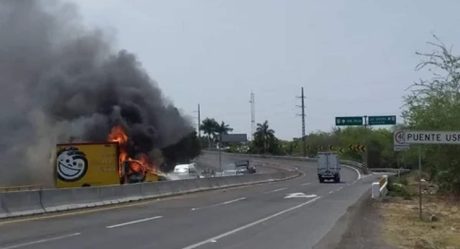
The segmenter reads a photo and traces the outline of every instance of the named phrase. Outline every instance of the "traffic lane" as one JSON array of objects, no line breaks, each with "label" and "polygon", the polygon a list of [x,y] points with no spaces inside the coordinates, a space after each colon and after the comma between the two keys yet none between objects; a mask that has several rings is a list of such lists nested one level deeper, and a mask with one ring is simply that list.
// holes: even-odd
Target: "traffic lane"
[{"label": "traffic lane", "polygon": [[345,214],[348,208],[352,205],[364,194],[369,191],[370,182],[376,177],[371,177],[367,179],[357,182],[332,193],[322,196],[315,201],[282,216],[278,216],[259,225],[250,227],[233,234],[216,239],[221,234],[216,234],[210,238],[209,242],[196,247],[192,247],[200,242],[194,243],[190,249],[195,248],[211,249],[216,248],[234,249],[245,248],[265,249],[270,248],[283,248],[298,249],[312,248],[323,237],[330,231],[340,217]]},{"label": "traffic lane", "polygon": [[[170,212],[175,211],[179,212],[197,207],[212,205],[217,202],[224,202],[239,198],[245,193],[249,198],[259,193],[278,189],[285,187],[287,183],[295,186],[296,182],[301,182],[303,185],[307,180],[300,178],[296,178],[288,182],[276,182],[269,184],[255,185],[247,187],[236,188],[213,191],[187,195],[165,199],[158,202],[139,203],[142,205],[134,205],[129,207],[130,212],[119,212],[117,209],[104,211],[104,219],[111,222],[115,223],[119,221],[121,216],[130,219],[135,219],[144,217],[152,214],[149,210],[155,210],[160,212],[163,210]],[[27,225],[31,232],[30,234],[22,228],[22,224],[10,224],[8,227],[0,226],[0,242],[6,239],[13,240],[18,240],[22,238],[34,237],[39,233],[43,235],[50,235],[54,234],[53,227],[58,227],[64,231],[72,230],[73,227],[80,227],[85,230],[92,225],[98,225],[100,218],[98,213],[91,213],[87,214],[83,214],[86,218],[81,220],[79,216],[72,216],[58,217],[52,220],[39,220]],[[305,174],[304,177],[309,178],[313,174]],[[16,230],[21,230],[21,233],[15,233]],[[49,226],[50,222],[55,225]],[[250,187],[250,191],[246,190]],[[308,171],[304,169],[304,172]]]},{"label": "traffic lane", "polygon": [[69,232],[75,230],[88,230],[95,226],[99,226],[102,220],[113,223],[121,222],[125,219],[133,220],[154,215],[158,215],[163,211],[170,213],[187,211],[193,208],[210,205],[221,202],[225,202],[240,197],[243,193],[251,195],[270,190],[271,186],[278,187],[285,184],[285,182],[274,182],[267,184],[261,184],[235,188],[203,192],[168,198],[158,201],[138,203],[127,207],[102,209],[104,211],[97,211],[89,213],[78,213],[77,215],[63,216],[58,215],[58,217],[38,220],[30,222],[23,222],[0,225],[0,245],[15,242],[22,240],[30,239],[41,237],[52,236],[60,232]]},{"label": "traffic lane", "polygon": [[[141,245],[133,248],[150,248],[155,246],[159,246],[169,248],[180,248],[181,244],[190,241],[197,237],[204,236],[211,232],[234,228],[250,219],[245,216],[249,216],[251,220],[258,215],[269,215],[278,210],[282,210],[288,208],[301,200],[283,200],[284,206],[275,207],[272,202],[281,203],[278,201],[284,197],[281,193],[275,193],[266,198],[254,199],[250,199],[248,203],[241,202],[229,207],[220,207],[210,211],[203,212],[204,216],[194,215],[188,222],[186,217],[177,217],[177,220],[168,220],[166,224],[160,223],[153,223],[139,224],[143,227],[132,228],[128,231],[120,230],[116,237],[124,238],[123,241],[118,241],[111,246],[115,248],[122,248],[128,246],[134,247],[130,241],[142,241]],[[98,236],[91,238],[85,237],[83,245],[93,246],[105,246],[107,242],[103,241],[98,241]],[[170,231],[169,226],[181,238],[171,238],[170,234],[162,234],[162,231],[155,231],[155,227],[165,227]],[[201,223],[206,223],[206,228],[200,232],[189,232],[188,229],[196,226]],[[244,215],[242,222],[232,223],[234,221],[240,220],[239,213]],[[254,215],[244,210],[258,210],[258,212]],[[144,238],[151,236],[154,233],[154,239],[150,240]],[[184,232],[176,228],[187,228]],[[268,206],[273,207],[273,210],[266,210]],[[101,235],[103,238],[114,234]],[[82,242],[78,242],[76,246],[82,246]],[[226,214],[232,214],[230,220]],[[323,189],[324,195],[328,189]],[[156,226],[152,228],[144,226]],[[72,242],[66,241],[67,245]],[[334,187],[332,184],[327,187]],[[209,219],[214,222],[208,222]],[[327,186],[323,184],[323,188]],[[144,235],[143,231],[147,232]],[[77,240],[80,238],[73,238]],[[266,213],[261,211],[267,211]]]},{"label": "traffic lane", "polygon": [[[71,238],[63,243],[65,243],[66,248],[97,247],[109,246],[113,248],[124,248],[128,246],[132,248],[150,248],[154,247],[173,248],[181,248],[193,243],[198,239],[217,233],[240,227],[256,219],[262,219],[273,214],[304,202],[304,199],[284,199],[285,194],[277,193],[264,195],[260,194],[257,198],[251,198],[226,206],[210,209],[203,212],[196,212],[188,215],[184,213],[174,216],[165,212],[163,219],[157,221],[138,224],[128,227],[123,227],[111,231],[105,230],[101,230],[96,233],[86,233],[82,238]],[[140,243],[133,245],[132,241],[139,241]],[[55,242],[57,247],[65,245]],[[110,238],[107,240],[100,240],[101,236],[103,238]],[[325,189],[323,194],[327,194]]]},{"label": "traffic lane", "polygon": [[[180,199],[167,200],[163,203],[167,206],[161,207],[161,204],[155,203],[150,209],[148,206],[130,207],[128,212],[123,212],[121,213],[115,212],[115,214],[109,215],[113,211],[104,212],[103,218],[108,221],[112,221],[112,223],[121,222],[125,220],[141,219],[146,216],[150,217],[153,215],[160,215],[161,211],[164,210],[170,215],[175,215],[174,210],[180,213],[181,209],[187,208],[187,204],[191,204],[190,199],[194,200],[195,198],[178,198]],[[95,225],[101,223],[101,217],[95,217],[90,215],[85,220],[80,217],[76,220],[75,219],[70,221],[66,218],[62,218],[61,222],[51,222],[53,223],[58,223],[50,226],[46,221],[44,225],[39,222],[35,224],[37,229],[31,229],[34,231],[44,232],[47,237],[58,233],[55,231],[48,231],[55,227],[59,227],[58,232],[69,232],[73,230],[85,230],[92,229],[91,223],[97,223]],[[215,199],[219,197],[223,199],[233,198],[233,196],[228,196],[228,194],[238,195],[238,191],[249,192],[256,194],[269,188],[268,185],[256,185],[256,188],[252,188],[250,192],[243,188],[241,189],[232,189],[225,195],[208,193],[204,194],[204,200],[209,199]],[[30,237],[25,231],[21,230],[22,237],[28,238],[39,237],[34,234]],[[10,234],[2,232],[2,235],[11,238]],[[70,225],[83,225],[79,227],[65,227]],[[158,212],[155,213],[150,213],[151,208]],[[198,203],[202,205],[203,201],[198,198]],[[7,231],[15,231],[10,227]],[[48,229],[40,229],[40,227],[45,227]],[[295,180],[291,183],[295,185]],[[27,227],[32,227],[34,226],[27,225]],[[119,219],[123,217],[127,219]],[[277,185],[272,187],[278,187]],[[185,201],[184,199],[189,199]],[[211,194],[211,196],[207,195]]]}]

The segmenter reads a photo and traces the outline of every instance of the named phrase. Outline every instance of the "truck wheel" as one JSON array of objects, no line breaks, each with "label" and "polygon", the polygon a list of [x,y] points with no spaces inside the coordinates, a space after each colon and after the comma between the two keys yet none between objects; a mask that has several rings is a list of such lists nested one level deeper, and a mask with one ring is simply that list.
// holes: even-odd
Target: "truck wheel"
[{"label": "truck wheel", "polygon": [[324,178],[320,177],[319,176],[319,181],[320,183],[324,183]]}]

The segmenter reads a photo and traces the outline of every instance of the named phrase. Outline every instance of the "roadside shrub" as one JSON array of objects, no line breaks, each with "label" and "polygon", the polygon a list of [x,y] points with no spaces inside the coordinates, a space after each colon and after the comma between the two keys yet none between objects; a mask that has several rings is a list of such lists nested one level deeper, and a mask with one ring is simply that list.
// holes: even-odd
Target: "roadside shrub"
[{"label": "roadside shrub", "polygon": [[[405,200],[409,200],[413,198],[410,192],[408,191],[407,186],[407,179],[404,178],[398,179],[390,176],[387,188],[389,192],[388,194],[389,196],[400,197],[404,198]],[[404,182],[405,184],[402,183]]]}]

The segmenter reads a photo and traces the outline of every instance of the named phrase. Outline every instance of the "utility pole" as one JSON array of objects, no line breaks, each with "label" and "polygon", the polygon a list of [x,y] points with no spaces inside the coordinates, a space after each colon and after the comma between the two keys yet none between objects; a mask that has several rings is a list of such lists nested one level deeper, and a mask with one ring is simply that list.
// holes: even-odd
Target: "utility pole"
[{"label": "utility pole", "polygon": [[301,114],[300,114],[302,122],[302,147],[303,155],[305,158],[307,154],[306,151],[306,138],[305,127],[306,129],[305,120],[306,115],[305,112],[305,102],[304,89],[305,88],[301,87],[301,96],[299,97],[297,97],[301,99],[301,106],[297,106],[301,108]]},{"label": "utility pole", "polygon": [[200,129],[201,123],[201,118],[200,114],[201,116],[200,109],[200,104],[198,104],[197,114],[198,116],[198,138],[202,139],[201,138],[201,127]]},{"label": "utility pole", "polygon": [[363,143],[366,147],[366,148],[365,152],[362,153],[363,161],[364,165],[365,165],[364,169],[364,173],[366,174],[368,173],[369,165],[369,147],[368,138],[369,140],[368,134],[368,130],[369,126],[368,117],[367,115],[364,115],[364,126],[365,132],[364,143]]},{"label": "utility pole", "polygon": [[251,138],[252,142],[254,140],[255,126],[255,96],[253,92],[251,92],[250,97],[250,101],[249,101],[251,105]]},{"label": "utility pole", "polygon": [[422,157],[421,146],[419,146],[418,151],[418,171],[419,178],[418,185],[419,203],[419,217],[421,221],[423,219],[422,202]]}]

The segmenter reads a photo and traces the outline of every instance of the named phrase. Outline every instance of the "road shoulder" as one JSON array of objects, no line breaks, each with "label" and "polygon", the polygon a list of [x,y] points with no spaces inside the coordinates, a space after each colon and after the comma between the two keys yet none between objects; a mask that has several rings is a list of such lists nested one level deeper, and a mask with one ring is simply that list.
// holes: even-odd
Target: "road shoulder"
[{"label": "road shoulder", "polygon": [[370,248],[377,249],[394,249],[384,242],[382,232],[383,219],[375,205],[377,204],[370,198],[370,194],[368,191],[353,206],[349,207],[347,211],[337,222],[333,229],[324,237],[320,241],[313,249],[333,249],[337,248],[344,249],[366,249]]}]

